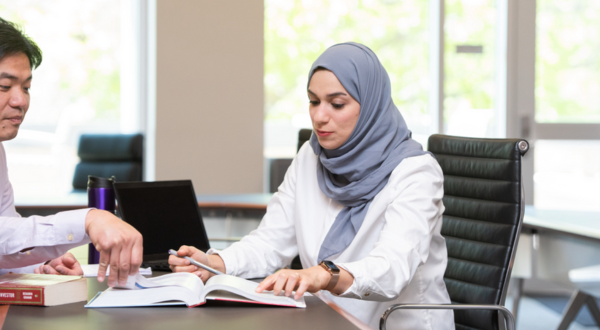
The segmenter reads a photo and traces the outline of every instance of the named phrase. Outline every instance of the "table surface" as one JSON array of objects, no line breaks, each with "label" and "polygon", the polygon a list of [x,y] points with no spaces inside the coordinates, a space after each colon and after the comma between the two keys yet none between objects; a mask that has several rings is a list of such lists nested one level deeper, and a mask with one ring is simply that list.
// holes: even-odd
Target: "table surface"
[{"label": "table surface", "polygon": [[[303,309],[254,305],[250,304],[213,303],[193,308],[182,306],[156,307],[84,309],[85,302],[49,307],[20,306],[16,305],[9,306],[3,329],[42,329],[46,330],[95,329],[101,330],[138,329],[148,330],[159,329],[190,329],[194,328],[211,329],[273,329],[284,328],[288,330],[299,329],[357,329],[352,323],[316,296],[305,296],[307,308]],[[88,299],[93,298],[98,292],[107,289],[106,284],[97,282],[96,278],[88,278]]]},{"label": "table surface", "polygon": [[[266,210],[266,207],[273,194],[267,193],[256,193],[254,194],[234,194],[196,195],[197,200],[200,207],[223,207],[259,209]],[[18,208],[70,208],[74,209],[87,207],[88,203],[87,194],[85,191],[76,191],[62,195],[54,195],[29,197],[25,196],[15,196],[15,206]]]},{"label": "table surface", "polygon": [[600,212],[563,210],[545,210],[537,209],[529,205],[525,207],[525,213],[523,223],[525,227],[540,229],[547,229],[559,232],[595,239],[600,239]]},{"label": "table surface", "polygon": [[[545,210],[537,209],[531,205],[526,205],[523,223],[526,228],[548,229],[600,240],[600,212],[594,212],[563,210]],[[267,193],[257,193],[253,194],[230,194],[196,195],[200,207],[209,208],[234,208],[266,210],[267,205],[273,194]],[[43,209],[48,208],[83,208],[87,206],[87,194],[84,190],[63,195],[36,197],[23,197],[15,196],[15,204],[17,208]]]},{"label": "table surface", "polygon": [[[563,210],[545,210],[537,209],[530,204],[525,207],[524,225],[531,227],[536,227],[556,230],[593,238],[600,239],[600,212],[594,212]],[[254,194],[230,194],[196,195],[198,202],[201,207],[228,207],[253,208],[266,210],[267,205],[273,194],[267,193],[256,193]],[[65,207],[82,208],[87,206],[87,195],[85,191],[60,195],[37,197],[23,197],[15,196],[15,204],[17,208],[27,207],[32,208],[57,207]]]}]

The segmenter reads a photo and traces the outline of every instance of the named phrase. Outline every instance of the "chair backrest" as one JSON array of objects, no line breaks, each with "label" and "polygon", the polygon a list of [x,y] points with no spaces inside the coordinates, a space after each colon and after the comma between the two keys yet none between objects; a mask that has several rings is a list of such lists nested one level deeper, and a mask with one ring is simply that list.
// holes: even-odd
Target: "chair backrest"
[{"label": "chair backrest", "polygon": [[[448,255],[448,263],[444,278],[452,303],[503,305],[522,222],[524,204],[521,177],[521,158],[528,149],[528,143],[521,139],[486,139],[457,137],[444,135],[432,135],[428,142],[428,149],[436,158],[444,173],[444,207],[442,234],[446,240]],[[498,313],[494,311],[478,310],[454,311],[456,329],[498,329]]]},{"label": "chair backrest", "polygon": [[[275,193],[283,181],[287,170],[291,164],[293,160],[292,158],[279,158],[275,159],[270,159],[268,164],[269,172],[269,193]],[[298,135],[297,152],[301,148],[304,143],[309,140],[312,133],[312,129],[300,129]]]},{"label": "chair backrest", "polygon": [[84,134],[80,137],[78,149],[78,155],[80,158],[80,162],[76,167],[73,179],[73,185],[74,189],[86,189],[87,185],[88,175],[103,177],[108,177],[115,176],[117,181],[142,181],[143,134]]},{"label": "chair backrest", "polygon": [[298,138],[297,151],[299,151],[303,144],[310,139],[311,135],[313,131],[312,129],[300,129],[298,134]]}]

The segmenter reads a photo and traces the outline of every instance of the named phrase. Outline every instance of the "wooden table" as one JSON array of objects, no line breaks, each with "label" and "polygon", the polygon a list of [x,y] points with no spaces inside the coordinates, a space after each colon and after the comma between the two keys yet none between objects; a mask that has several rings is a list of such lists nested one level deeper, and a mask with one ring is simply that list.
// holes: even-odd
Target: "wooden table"
[{"label": "wooden table", "polygon": [[[326,329],[330,330],[341,329],[357,329],[352,323],[316,296],[306,296],[307,309],[276,307],[245,304],[215,303],[193,308],[187,308],[183,306],[161,307],[85,309],[83,302],[51,307],[40,307],[12,305],[8,310],[3,329],[77,330],[82,329],[100,330],[141,329],[145,330],[186,329],[236,329],[259,330],[284,328],[288,330]],[[107,289],[106,284],[100,283],[94,278],[88,278],[88,300],[94,297],[98,292]]]},{"label": "wooden table", "polygon": [[[37,197],[15,197],[15,204],[17,211],[23,216],[40,215],[44,216],[54,214],[58,212],[84,208],[88,206],[87,194],[84,190],[67,194],[61,195]],[[273,194],[263,193],[258,193],[254,194],[235,194],[213,195],[197,195],[198,204],[202,211],[216,210],[218,212],[225,212],[233,210],[240,211],[244,211],[253,215],[259,215],[264,214],[268,203]]]}]

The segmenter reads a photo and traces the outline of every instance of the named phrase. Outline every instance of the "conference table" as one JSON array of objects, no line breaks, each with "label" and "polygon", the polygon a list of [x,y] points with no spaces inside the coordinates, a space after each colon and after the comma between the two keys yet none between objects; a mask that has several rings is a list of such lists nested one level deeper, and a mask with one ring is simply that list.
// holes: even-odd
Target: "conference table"
[{"label": "conference table", "polygon": [[[551,210],[537,209],[532,206],[526,206],[522,230],[520,237],[514,264],[511,281],[515,289],[512,311],[516,319],[523,288],[524,279],[534,279],[556,284],[565,289],[574,291],[571,300],[563,312],[563,318],[558,329],[566,329],[579,310],[579,306],[574,299],[578,294],[577,286],[569,280],[569,270],[592,266],[600,265],[600,212],[564,210]],[[600,314],[600,310],[595,312]]]},{"label": "conference table", "polygon": [[[234,194],[196,195],[199,206],[201,210],[211,210],[219,212],[236,212],[233,216],[238,216],[241,211],[244,215],[257,216],[262,216],[266,210],[266,207],[273,194],[267,193],[256,193],[254,194]],[[54,214],[58,212],[76,209],[85,208],[88,204],[87,193],[84,191],[76,191],[65,194],[61,194],[42,196],[15,196],[15,205],[17,210],[22,216],[39,215],[44,216]]]},{"label": "conference table", "polygon": [[[266,306],[240,303],[210,302],[202,306],[190,308],[184,306],[86,309],[84,301],[70,304],[48,307],[23,306],[13,305],[8,308],[3,329],[81,330],[79,329],[102,330],[139,329],[143,330],[188,329],[241,329],[250,330],[279,329],[284,328],[289,330],[300,329],[358,329],[355,325],[335,310],[335,306],[330,306],[319,298],[305,295],[306,309]],[[104,283],[100,283],[94,278],[88,278],[88,301],[108,286]],[[161,275],[160,271],[154,274]]]},{"label": "conference table", "polygon": [[[196,308],[174,307],[135,308],[83,309],[84,302],[52,307],[11,306],[7,314],[4,329],[87,329],[129,329],[136,327],[143,329],[180,329],[194,327],[200,327],[208,329],[273,329],[277,328],[298,329],[367,329],[366,325],[351,315],[324,296],[306,296],[307,309],[257,306],[245,304],[222,306],[215,302]],[[210,228],[210,222],[225,222],[236,221],[240,224],[247,222],[252,227],[256,226],[266,211],[266,207],[273,194],[255,194],[197,195],[198,204],[206,225]],[[69,194],[44,197],[15,198],[16,209],[22,216],[39,215],[50,215],[59,212],[87,207],[87,194],[83,192],[74,192]],[[88,279],[88,299],[106,288],[106,284],[97,283],[96,279]],[[216,241],[234,241],[237,237],[212,237]],[[248,231],[254,228],[241,228]]]},{"label": "conference table", "polygon": [[[591,212],[551,210],[541,210],[529,205],[525,209],[523,225],[513,269],[513,278],[535,278],[559,283],[569,288],[575,288],[568,278],[568,270],[600,264],[600,212]],[[205,222],[226,222],[237,221],[231,227],[246,227],[237,232],[216,231],[213,238],[217,241],[236,240],[244,232],[255,228],[264,214],[272,194],[266,193],[251,194],[197,195],[198,204]],[[61,195],[31,198],[15,197],[15,203],[17,210],[22,216],[55,214],[56,212],[87,207],[87,196],[85,191]],[[210,238],[212,232],[208,229]]]},{"label": "conference table", "polygon": [[[513,309],[517,315],[523,279],[538,279],[559,284],[566,288],[576,289],[568,277],[568,270],[600,264],[600,212],[593,212],[550,210],[541,210],[531,206],[526,206],[522,229],[513,268],[512,279],[518,289],[514,301]],[[250,231],[257,225],[265,211],[272,194],[233,194],[231,195],[197,195],[198,204],[206,223],[216,219],[216,222],[227,222],[234,218],[243,219],[235,225],[241,226],[245,222],[249,222]],[[22,199],[16,198],[15,203],[18,211],[24,216],[36,214],[42,215],[53,214],[59,211],[81,208],[87,206],[87,194],[83,193],[73,193],[66,196],[54,196],[43,199]],[[219,237],[215,238],[216,241],[234,241],[240,237]]]},{"label": "conference table", "polygon": [[563,210],[545,210],[537,209],[532,206],[526,206],[523,226],[513,270],[513,277],[540,279],[560,284],[567,288],[575,288],[574,284],[568,279],[568,270],[600,264],[600,212],[594,212]]},{"label": "conference table", "polygon": [[[600,264],[600,212],[590,212],[558,210],[541,210],[529,205],[525,209],[523,225],[513,269],[513,278],[535,278],[559,283],[570,288],[575,288],[568,278],[568,273],[571,269]],[[266,193],[251,194],[197,195],[198,204],[206,223],[214,220],[226,222],[232,219],[242,219],[233,226],[241,226],[246,222],[252,222],[241,232],[254,229],[264,214],[272,194]],[[29,198],[15,196],[15,203],[17,210],[22,216],[55,214],[56,212],[87,207],[87,196],[85,192],[75,192],[67,195]],[[234,240],[239,237],[224,237],[230,233],[215,233],[217,240]]]}]

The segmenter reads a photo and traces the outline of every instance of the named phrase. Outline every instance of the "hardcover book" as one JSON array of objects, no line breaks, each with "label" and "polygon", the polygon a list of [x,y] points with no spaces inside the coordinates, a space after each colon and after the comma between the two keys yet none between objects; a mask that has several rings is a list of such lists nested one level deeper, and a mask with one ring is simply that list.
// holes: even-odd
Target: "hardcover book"
[{"label": "hardcover book", "polygon": [[148,279],[138,274],[129,277],[127,286],[111,288],[99,293],[84,307],[89,308],[124,307],[154,306],[177,305],[185,305],[192,307],[205,304],[207,300],[213,300],[292,307],[305,308],[304,296],[295,301],[292,297],[276,296],[271,292],[255,293],[258,283],[230,275],[217,275],[210,278],[205,284],[196,275],[188,273],[173,273]]},{"label": "hardcover book", "polygon": [[38,274],[11,274],[0,275],[0,304],[36,305],[39,306],[52,306],[72,303],[87,300],[87,280],[79,276],[52,275]]}]

